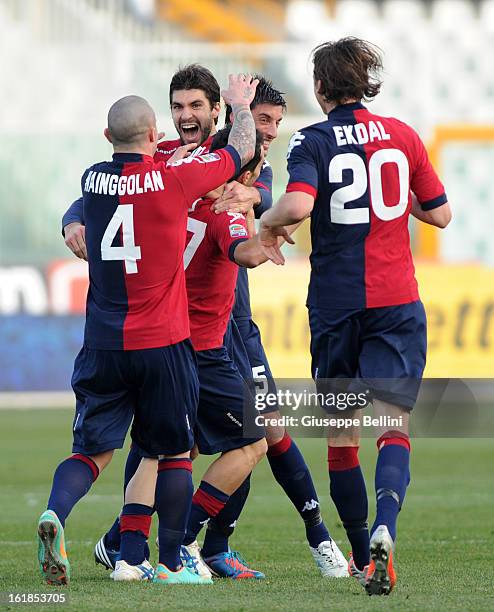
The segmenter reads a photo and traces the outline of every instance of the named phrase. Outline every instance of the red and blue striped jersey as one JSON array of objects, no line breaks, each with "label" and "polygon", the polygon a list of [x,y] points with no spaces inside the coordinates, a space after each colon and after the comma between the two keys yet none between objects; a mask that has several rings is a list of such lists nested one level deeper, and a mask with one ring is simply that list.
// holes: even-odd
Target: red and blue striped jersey
[{"label": "red and blue striped jersey", "polygon": [[115,153],[112,161],[99,163],[86,170],[82,178],[83,207],[89,267],[89,284],[85,333],[85,346],[96,349],[129,350],[160,347],[178,343],[190,336],[183,256],[186,240],[187,214],[190,203],[226,181],[240,169],[240,159],[235,149],[228,146],[214,153],[188,158],[170,165],[155,162],[152,157],[131,153]]},{"label": "red and blue striped jersey", "polygon": [[206,350],[221,347],[234,302],[236,282],[239,268],[234,259],[234,250],[239,243],[248,239],[248,234],[245,217],[240,213],[226,212],[216,214],[210,210],[213,200],[201,199],[194,203],[189,212],[187,227],[187,244],[184,254],[184,259],[192,345],[196,351]]},{"label": "red and blue striped jersey", "polygon": [[422,141],[413,129],[401,121],[372,114],[360,102],[336,106],[329,114],[327,120],[302,129],[292,137],[287,153],[289,180],[287,192],[300,191],[314,195],[315,201],[311,217],[312,252],[310,257],[312,270],[307,305],[327,308],[368,308],[405,304],[419,299],[410,245],[408,222],[411,206],[411,192],[415,193],[423,209],[430,210],[447,202],[443,186],[433,169]]}]

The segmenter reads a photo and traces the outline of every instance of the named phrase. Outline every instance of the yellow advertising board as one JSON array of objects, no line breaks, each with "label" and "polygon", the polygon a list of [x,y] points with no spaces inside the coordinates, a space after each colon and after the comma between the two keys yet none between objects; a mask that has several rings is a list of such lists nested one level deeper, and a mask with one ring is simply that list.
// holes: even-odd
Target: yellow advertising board
[{"label": "yellow advertising board", "polygon": [[[415,266],[421,298],[425,305],[428,318],[428,357],[425,375],[431,377],[494,377],[494,268],[470,265],[445,265],[421,263]],[[288,260],[284,267],[278,267],[269,262],[257,269],[249,272],[252,308],[254,319],[261,329],[264,345],[275,377],[310,377],[309,334],[307,312],[305,305],[309,275],[309,265],[307,261]]]}]

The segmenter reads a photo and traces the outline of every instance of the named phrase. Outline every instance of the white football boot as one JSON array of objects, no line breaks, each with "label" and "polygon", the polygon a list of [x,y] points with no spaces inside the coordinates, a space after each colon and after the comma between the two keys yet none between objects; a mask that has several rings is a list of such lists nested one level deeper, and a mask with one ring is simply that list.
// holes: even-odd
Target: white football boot
[{"label": "white football boot", "polygon": [[154,575],[154,570],[149,561],[145,560],[140,565],[131,565],[123,560],[118,560],[115,565],[115,569],[110,576],[114,581],[141,581],[152,580]]},{"label": "white football boot", "polygon": [[321,542],[317,548],[309,547],[313,557],[323,577],[330,577],[337,578],[349,576],[348,569],[348,563],[344,556],[337,545],[333,540],[328,540]]},{"label": "white football boot", "polygon": [[197,539],[189,545],[181,545],[180,557],[184,566],[198,575],[203,578],[208,579],[212,579],[212,573],[202,557]]}]

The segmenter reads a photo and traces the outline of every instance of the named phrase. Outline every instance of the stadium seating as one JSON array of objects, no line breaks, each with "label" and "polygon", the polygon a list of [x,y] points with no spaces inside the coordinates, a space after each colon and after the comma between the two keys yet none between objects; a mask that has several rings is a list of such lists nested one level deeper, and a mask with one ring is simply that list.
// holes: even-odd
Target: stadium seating
[{"label": "stadium seating", "polygon": [[[284,151],[289,133],[321,116],[313,95],[310,50],[322,41],[353,34],[371,40],[383,49],[385,69],[383,91],[371,107],[377,112],[397,115],[417,128],[427,141],[432,139],[437,124],[491,124],[494,99],[494,75],[491,58],[494,41],[494,0],[432,0],[343,0],[333,3],[318,0],[254,1],[215,0],[216,9],[240,20],[243,14],[258,22],[257,40],[283,39],[277,43],[209,44],[206,29],[202,34],[181,26],[180,20],[148,22],[150,14],[128,12],[129,4],[123,0],[45,0],[42,4],[37,0],[0,0],[0,69],[5,87],[0,88],[0,130],[5,144],[0,155],[0,185],[1,213],[21,217],[42,190],[43,217],[31,221],[27,212],[24,227],[14,232],[0,229],[0,253],[5,261],[32,256],[19,251],[20,240],[31,241],[38,262],[48,261],[55,254],[64,255],[63,244],[54,245],[50,233],[57,225],[64,205],[75,193],[79,169],[107,150],[99,136],[110,101],[131,91],[142,92],[158,108],[161,127],[173,134],[173,128],[167,110],[167,83],[178,65],[198,60],[211,68],[221,83],[231,71],[262,71],[276,80],[277,86],[287,93],[289,113],[281,126],[285,131],[269,155],[276,167],[275,194],[282,190],[284,178]],[[15,162],[21,154],[31,164],[32,181],[25,181],[25,169]],[[468,253],[487,253],[488,260],[494,260],[491,250],[465,246],[465,239],[459,248]],[[488,204],[494,197],[489,182],[478,196]],[[466,164],[463,171],[474,177],[475,164]],[[179,3],[198,10],[199,3]],[[220,13],[215,13],[217,22],[225,23]],[[462,188],[466,198],[470,188]],[[266,23],[272,31],[266,35]]]}]

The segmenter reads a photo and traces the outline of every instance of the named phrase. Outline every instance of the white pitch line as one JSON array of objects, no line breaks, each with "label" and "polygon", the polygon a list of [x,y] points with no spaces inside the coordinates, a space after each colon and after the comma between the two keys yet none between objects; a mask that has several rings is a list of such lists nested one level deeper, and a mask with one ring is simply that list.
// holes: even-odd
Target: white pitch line
[{"label": "white pitch line", "polygon": [[0,410],[16,409],[16,410],[39,409],[46,409],[50,408],[65,409],[69,408],[73,409],[75,405],[75,398],[73,392],[0,392]]}]

